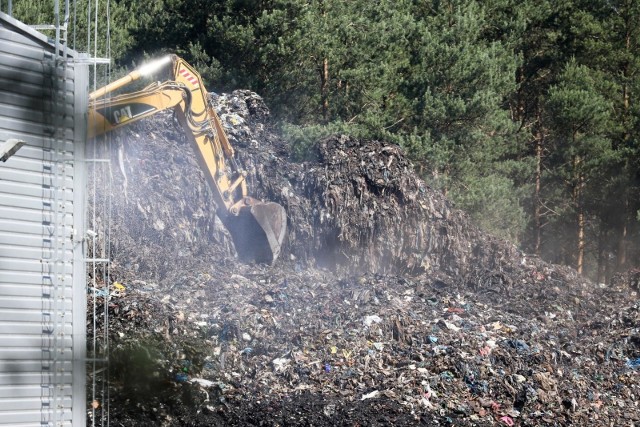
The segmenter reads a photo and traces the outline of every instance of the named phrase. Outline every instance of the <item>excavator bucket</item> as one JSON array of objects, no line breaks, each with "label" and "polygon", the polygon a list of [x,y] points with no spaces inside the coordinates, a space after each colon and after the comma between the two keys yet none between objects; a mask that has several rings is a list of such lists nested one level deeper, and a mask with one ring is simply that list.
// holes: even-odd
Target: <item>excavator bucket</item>
[{"label": "excavator bucket", "polygon": [[249,208],[243,209],[238,216],[228,216],[224,222],[232,237],[239,257],[243,262],[253,262],[271,264],[276,260],[280,253],[282,243],[286,233],[287,218],[285,209],[279,204],[272,202],[259,202],[254,204]]}]

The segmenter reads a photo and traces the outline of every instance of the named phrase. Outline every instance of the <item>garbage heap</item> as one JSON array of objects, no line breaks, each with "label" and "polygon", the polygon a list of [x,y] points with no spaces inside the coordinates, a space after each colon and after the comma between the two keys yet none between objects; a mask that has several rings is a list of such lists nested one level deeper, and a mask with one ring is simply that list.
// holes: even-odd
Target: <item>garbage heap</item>
[{"label": "garbage heap", "polygon": [[[170,114],[160,114],[111,135],[112,142],[98,147],[112,157],[112,172],[93,175],[98,188],[117,189],[96,194],[93,229],[109,243],[110,279],[104,296],[89,298],[109,314],[109,401],[91,403],[109,408],[113,425],[454,425],[459,426],[536,425],[633,425],[640,421],[638,406],[640,355],[638,286],[640,271],[622,273],[608,286],[590,283],[568,268],[547,264],[477,229],[439,193],[422,182],[399,146],[336,135],[317,142],[311,161],[291,163],[288,148],[273,129],[263,100],[251,91],[211,94],[255,197],[280,203],[288,212],[289,228],[282,257],[272,266],[242,264],[237,261],[231,239],[216,218],[211,193],[181,131],[173,127]],[[90,334],[106,332],[103,318],[88,320]]]}]

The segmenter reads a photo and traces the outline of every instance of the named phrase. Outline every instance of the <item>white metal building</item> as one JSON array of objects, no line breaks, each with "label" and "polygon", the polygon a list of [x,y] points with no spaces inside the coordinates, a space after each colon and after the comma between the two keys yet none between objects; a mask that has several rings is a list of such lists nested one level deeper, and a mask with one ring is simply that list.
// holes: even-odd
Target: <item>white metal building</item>
[{"label": "white metal building", "polygon": [[43,35],[0,11],[0,147],[9,140],[25,142],[17,152],[0,164],[0,425],[40,426],[85,425],[87,412],[85,392],[86,326],[86,281],[82,245],[85,223],[85,200],[86,176],[84,161],[88,91],[88,67],[79,63],[77,53],[49,40]]}]

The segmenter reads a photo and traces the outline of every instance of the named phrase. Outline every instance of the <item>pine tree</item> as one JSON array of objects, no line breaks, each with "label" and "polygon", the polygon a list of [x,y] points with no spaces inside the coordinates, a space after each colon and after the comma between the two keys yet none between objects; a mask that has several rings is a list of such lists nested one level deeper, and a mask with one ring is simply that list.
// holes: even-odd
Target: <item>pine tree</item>
[{"label": "pine tree", "polygon": [[409,145],[414,156],[426,171],[430,171],[432,182],[445,190],[458,205],[469,212],[476,221],[494,233],[517,240],[524,225],[524,213],[522,209],[522,193],[516,187],[521,175],[530,166],[519,161],[523,141],[518,138],[508,112],[504,107],[505,100],[515,89],[515,74],[517,59],[501,34],[494,34],[489,30],[495,26],[482,3],[470,1],[447,1],[428,3],[417,2],[413,14],[418,17],[418,37],[413,44],[412,63],[409,80],[405,85],[406,98],[413,101],[413,114],[407,127],[417,129],[417,134]]},{"label": "pine tree", "polygon": [[[570,253],[577,271],[582,274],[585,264],[586,245],[588,241],[587,230],[587,221],[596,214],[590,209],[589,196],[597,190],[602,181],[601,170],[611,156],[612,144],[606,133],[611,124],[611,105],[597,90],[598,73],[587,67],[572,61],[567,64],[558,84],[550,89],[546,105],[549,125],[551,133],[550,138],[555,146],[553,152],[554,167],[549,173],[566,185],[566,192],[561,199],[554,201],[557,205],[566,207],[564,211],[574,217],[574,227],[567,239],[574,242],[574,248]],[[555,229],[559,236],[564,234],[562,229]]]},{"label": "pine tree", "polygon": [[[575,43],[583,54],[582,61],[591,67],[600,71],[599,90],[611,103],[615,120],[608,132],[613,144],[614,153],[608,178],[601,183],[603,187],[599,201],[600,218],[599,225],[601,237],[597,250],[599,279],[603,280],[614,271],[629,268],[629,261],[634,258],[628,251],[638,253],[639,247],[632,242],[637,241],[638,231],[637,212],[640,208],[638,162],[639,156],[638,137],[640,86],[638,79],[640,68],[640,5],[635,1],[621,0],[615,1],[581,2],[583,11],[575,16],[573,21],[576,32]],[[614,257],[615,265],[609,265],[610,254]],[[612,211],[609,206],[617,206]]]},{"label": "pine tree", "polygon": [[[66,11],[64,2],[60,2],[57,21],[61,26],[65,24],[65,16],[67,20],[67,46],[81,52],[87,52],[96,57],[104,57],[108,56],[118,62],[123,58],[133,42],[130,30],[136,23],[129,4],[123,1],[111,1],[108,6],[103,2],[98,3],[97,10],[95,2],[88,0],[77,0],[70,3],[70,9]],[[30,25],[56,24],[54,0],[34,0],[32,1],[13,1],[13,16]],[[50,32],[53,30],[41,30],[45,32]]]}]

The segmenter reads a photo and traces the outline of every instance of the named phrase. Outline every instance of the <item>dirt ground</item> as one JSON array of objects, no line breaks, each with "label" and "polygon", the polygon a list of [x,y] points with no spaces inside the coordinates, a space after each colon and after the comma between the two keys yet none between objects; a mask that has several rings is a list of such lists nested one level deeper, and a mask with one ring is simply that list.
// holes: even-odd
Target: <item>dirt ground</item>
[{"label": "dirt ground", "polygon": [[107,375],[87,377],[103,393],[90,393],[89,423],[109,422],[113,426],[200,426],[223,425],[262,426],[379,426],[385,425],[526,426],[633,426],[640,423],[639,396],[640,351],[638,287],[640,271],[621,273],[608,285],[590,283],[569,268],[547,264],[477,229],[439,193],[428,187],[415,173],[399,146],[336,135],[316,143],[313,161],[291,163],[287,146],[272,129],[268,110],[259,96],[245,90],[213,97],[242,167],[247,170],[252,195],[284,205],[289,221],[283,254],[273,266],[243,264],[237,260],[231,240],[216,218],[210,192],[182,134],[172,126],[170,115],[159,115],[121,131],[99,149],[112,158],[112,171],[95,171],[96,189],[92,227],[111,262],[106,281],[96,280],[88,295],[88,336],[108,337],[100,348],[88,350],[108,356]]}]

